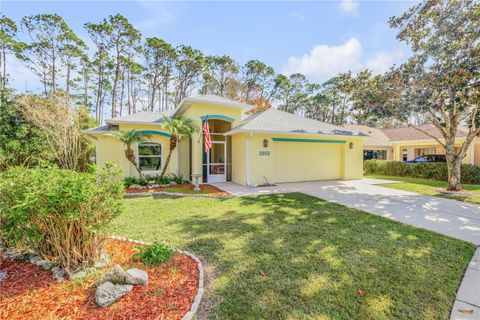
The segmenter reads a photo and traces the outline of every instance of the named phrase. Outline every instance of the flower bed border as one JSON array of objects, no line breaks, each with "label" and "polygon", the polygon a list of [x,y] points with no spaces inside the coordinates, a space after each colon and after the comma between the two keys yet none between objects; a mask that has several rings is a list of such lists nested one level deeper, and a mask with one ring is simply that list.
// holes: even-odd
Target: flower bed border
[{"label": "flower bed border", "polygon": [[[203,296],[204,290],[204,272],[202,263],[199,258],[195,255],[189,252],[173,248],[173,251],[178,253],[183,254],[188,256],[196,262],[199,273],[198,288],[197,293],[191,306],[189,310],[182,318],[182,320],[191,320],[196,313],[200,305],[201,300]],[[149,245],[152,243],[132,239],[124,237],[114,236],[107,237],[110,239],[124,241],[137,244],[144,245]],[[151,192],[146,194],[152,194]]]}]

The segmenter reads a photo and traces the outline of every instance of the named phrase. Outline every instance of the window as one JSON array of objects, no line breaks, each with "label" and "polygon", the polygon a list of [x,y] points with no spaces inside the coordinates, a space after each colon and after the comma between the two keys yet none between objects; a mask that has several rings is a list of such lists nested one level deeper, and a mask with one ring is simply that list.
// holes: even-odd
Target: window
[{"label": "window", "polygon": [[138,150],[139,166],[142,171],[159,171],[161,168],[161,145],[157,143],[149,142],[145,143],[140,143],[138,146]]},{"label": "window", "polygon": [[402,152],[402,161],[407,161],[408,159],[408,153],[407,149],[403,149]]}]

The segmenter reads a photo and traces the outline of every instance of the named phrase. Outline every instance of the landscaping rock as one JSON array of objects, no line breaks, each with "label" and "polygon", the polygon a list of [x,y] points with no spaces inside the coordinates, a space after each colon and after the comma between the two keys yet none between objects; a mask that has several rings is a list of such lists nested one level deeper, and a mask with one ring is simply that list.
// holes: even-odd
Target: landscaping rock
[{"label": "landscaping rock", "polygon": [[178,185],[175,181],[171,181],[169,185],[172,186],[177,186]]},{"label": "landscaping rock", "polygon": [[5,280],[7,276],[7,272],[0,272],[0,283],[4,280]]},{"label": "landscaping rock", "polygon": [[142,186],[137,184],[134,184],[132,185],[128,188],[138,189],[142,188]]},{"label": "landscaping rock", "polygon": [[51,269],[51,270],[53,274],[53,278],[58,282],[63,282],[65,279],[66,273],[64,269],[58,266],[56,266]]},{"label": "landscaping rock", "polygon": [[71,274],[70,275],[70,279],[73,280],[80,280],[85,278],[91,274],[92,274],[96,272],[96,269],[94,268],[83,268],[85,269],[81,269],[77,270]]},{"label": "landscaping rock", "polygon": [[106,282],[110,282],[114,284],[124,284],[125,282],[126,277],[126,273],[120,265],[115,265],[114,267],[109,270],[104,274],[102,276],[96,283],[97,287],[102,284]]},{"label": "landscaping rock", "polygon": [[39,256],[31,254],[29,257],[29,262],[32,264],[36,265],[38,261],[40,261],[41,260]]},{"label": "landscaping rock", "polygon": [[148,275],[145,271],[135,268],[132,269],[128,269],[126,273],[126,277],[125,280],[127,284],[138,285],[146,285],[148,281]]},{"label": "landscaping rock", "polygon": [[96,290],[95,297],[95,301],[99,306],[103,308],[108,306],[117,301],[122,297],[132,290],[133,286],[128,284],[124,285],[120,284],[114,284],[108,281],[99,285]]},{"label": "landscaping rock", "polygon": [[101,254],[100,259],[99,261],[95,262],[94,267],[97,268],[102,268],[108,265],[110,261],[110,256],[107,254]]},{"label": "landscaping rock", "polygon": [[52,269],[55,265],[54,263],[47,260],[41,259],[36,262],[36,265],[41,267],[45,270],[47,271],[52,270]]},{"label": "landscaping rock", "polygon": [[30,258],[30,252],[12,251],[6,251],[3,255],[4,258],[7,259],[12,259],[18,261],[28,261]]}]

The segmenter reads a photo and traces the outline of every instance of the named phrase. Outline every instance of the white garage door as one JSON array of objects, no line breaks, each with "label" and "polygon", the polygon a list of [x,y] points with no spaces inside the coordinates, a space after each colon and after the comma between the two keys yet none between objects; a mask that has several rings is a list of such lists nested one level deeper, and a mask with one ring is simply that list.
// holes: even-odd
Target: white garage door
[{"label": "white garage door", "polygon": [[274,182],[283,182],[306,181],[321,180],[342,179],[342,154],[343,144],[307,142],[273,142],[274,150],[273,154],[274,160]]}]

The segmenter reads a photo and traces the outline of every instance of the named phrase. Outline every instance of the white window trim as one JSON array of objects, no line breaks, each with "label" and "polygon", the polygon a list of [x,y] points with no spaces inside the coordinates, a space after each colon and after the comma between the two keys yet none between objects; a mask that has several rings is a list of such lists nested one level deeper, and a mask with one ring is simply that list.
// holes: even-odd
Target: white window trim
[{"label": "white window trim", "polygon": [[160,145],[161,149],[161,151],[159,156],[140,156],[143,157],[151,157],[160,158],[160,169],[158,170],[140,170],[145,174],[158,174],[162,172],[164,164],[163,153],[163,146],[160,142],[150,141],[145,141],[137,144],[136,160],[139,167],[140,167],[140,161],[139,146],[142,144],[146,144],[150,143],[158,145]]}]

